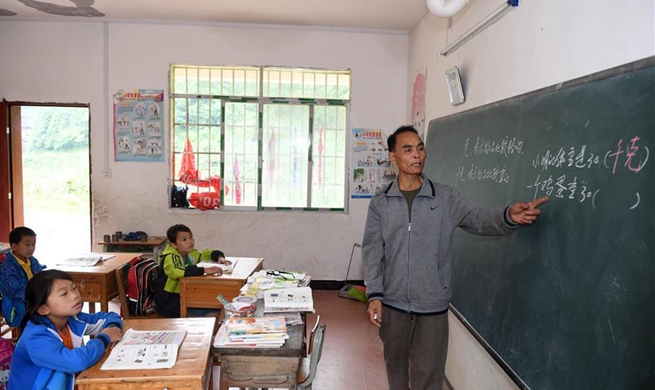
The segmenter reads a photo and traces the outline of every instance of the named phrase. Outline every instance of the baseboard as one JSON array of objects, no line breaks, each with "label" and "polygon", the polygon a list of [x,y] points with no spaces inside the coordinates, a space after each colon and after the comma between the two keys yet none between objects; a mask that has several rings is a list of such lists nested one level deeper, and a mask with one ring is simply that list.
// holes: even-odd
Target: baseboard
[{"label": "baseboard", "polygon": [[363,280],[350,280],[346,281],[324,280],[311,280],[310,287],[314,290],[339,290],[346,284],[357,285],[364,286]]}]

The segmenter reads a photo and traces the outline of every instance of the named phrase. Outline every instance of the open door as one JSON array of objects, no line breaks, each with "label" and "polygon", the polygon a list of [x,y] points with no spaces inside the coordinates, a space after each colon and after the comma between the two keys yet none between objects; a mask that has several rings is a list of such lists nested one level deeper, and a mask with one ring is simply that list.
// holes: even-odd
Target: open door
[{"label": "open door", "polygon": [[9,135],[3,134],[0,155],[0,169],[2,174],[0,211],[2,218],[0,242],[6,242],[11,229],[18,226],[26,226],[37,232],[37,245],[35,256],[42,264],[54,264],[63,257],[78,255],[91,250],[90,161],[90,118],[88,105],[72,104],[46,104],[18,102],[6,102],[2,107],[4,122],[9,124]]},{"label": "open door", "polygon": [[10,142],[9,135],[7,131],[8,127],[8,105],[3,100],[0,104],[0,242],[7,242],[9,234],[11,230],[13,222],[11,202],[11,191],[10,158]]}]

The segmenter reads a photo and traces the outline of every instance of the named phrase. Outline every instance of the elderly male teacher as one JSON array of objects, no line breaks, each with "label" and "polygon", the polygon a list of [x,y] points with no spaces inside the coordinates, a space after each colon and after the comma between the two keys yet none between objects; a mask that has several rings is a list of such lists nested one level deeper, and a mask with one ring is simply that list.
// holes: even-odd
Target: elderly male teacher
[{"label": "elderly male teacher", "polygon": [[459,192],[448,186],[433,182],[423,174],[426,152],[424,143],[413,126],[404,126],[397,129],[388,139],[389,158],[398,169],[397,178],[372,198],[369,206],[362,246],[367,294],[369,299],[368,314],[371,322],[380,328],[379,333],[382,340],[390,390],[442,390],[448,342],[447,308],[452,295],[450,287],[452,255],[452,238],[456,228],[461,228],[470,233],[481,235],[508,235],[522,225],[530,225],[537,220],[540,211],[537,207],[547,201],[547,196],[525,204],[520,202],[511,206],[494,208],[471,206]]}]

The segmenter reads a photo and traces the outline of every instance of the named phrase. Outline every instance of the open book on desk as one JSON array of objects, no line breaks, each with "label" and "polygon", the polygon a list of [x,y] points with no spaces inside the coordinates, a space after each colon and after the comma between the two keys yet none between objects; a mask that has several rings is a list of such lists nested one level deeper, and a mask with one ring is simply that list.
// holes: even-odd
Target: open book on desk
[{"label": "open book on desk", "polygon": [[116,255],[111,254],[95,253],[86,253],[81,255],[74,257],[67,258],[58,262],[57,265],[78,266],[93,266],[102,261],[104,261],[115,256]]},{"label": "open book on desk", "polygon": [[114,346],[109,356],[101,368],[103,370],[146,369],[151,369],[172,368],[176,362],[178,350],[186,335],[186,330],[172,331],[136,331],[132,329],[128,329],[125,333],[122,340]]}]

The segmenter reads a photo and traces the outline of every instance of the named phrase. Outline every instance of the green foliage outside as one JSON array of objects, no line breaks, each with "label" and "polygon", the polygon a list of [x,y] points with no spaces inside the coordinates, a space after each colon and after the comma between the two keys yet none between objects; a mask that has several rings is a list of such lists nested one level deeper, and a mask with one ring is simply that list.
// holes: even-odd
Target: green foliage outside
[{"label": "green foliage outside", "polygon": [[23,139],[23,194],[25,207],[43,210],[50,210],[78,214],[88,214],[90,209],[89,178],[89,128],[88,109],[72,107],[22,107]]},{"label": "green foliage outside", "polygon": [[89,126],[88,109],[84,108],[70,107],[25,107],[23,110],[23,117],[31,116],[32,123],[30,133],[23,135],[23,145],[28,147],[26,151],[32,152],[35,151],[68,151],[88,148],[89,142]]}]

